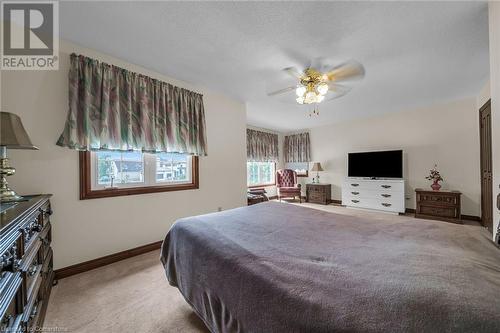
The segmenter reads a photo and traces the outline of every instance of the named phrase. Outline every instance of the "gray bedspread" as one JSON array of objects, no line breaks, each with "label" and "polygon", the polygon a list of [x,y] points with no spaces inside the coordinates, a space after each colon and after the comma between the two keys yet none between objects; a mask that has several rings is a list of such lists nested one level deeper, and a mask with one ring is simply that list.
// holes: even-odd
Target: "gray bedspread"
[{"label": "gray bedspread", "polygon": [[417,219],[364,218],[330,213],[283,203],[269,202],[212,214],[181,219],[173,225],[163,243],[161,257],[170,284],[177,287],[184,297],[212,332],[500,332],[500,251],[477,227]]}]

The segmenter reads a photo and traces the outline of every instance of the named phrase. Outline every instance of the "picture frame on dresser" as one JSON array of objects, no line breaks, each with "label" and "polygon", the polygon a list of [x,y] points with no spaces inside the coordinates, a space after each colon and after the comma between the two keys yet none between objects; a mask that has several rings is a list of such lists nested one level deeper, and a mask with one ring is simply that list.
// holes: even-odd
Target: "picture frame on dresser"
[{"label": "picture frame on dresser", "polygon": [[51,195],[26,196],[27,200],[11,205],[0,214],[0,332],[26,332],[38,330],[42,327],[54,279],[53,260],[53,254],[51,246],[52,234],[52,227],[50,221],[52,210],[50,199]]}]

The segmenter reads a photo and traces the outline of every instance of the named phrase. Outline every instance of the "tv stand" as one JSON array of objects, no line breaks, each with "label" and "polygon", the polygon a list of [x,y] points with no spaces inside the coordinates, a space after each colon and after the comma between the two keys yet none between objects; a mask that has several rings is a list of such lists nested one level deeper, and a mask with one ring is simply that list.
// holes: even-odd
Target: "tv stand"
[{"label": "tv stand", "polygon": [[348,178],[344,181],[342,188],[342,204],[348,207],[352,207],[370,209],[388,212],[401,213],[405,213],[405,184],[404,179],[370,179]]}]

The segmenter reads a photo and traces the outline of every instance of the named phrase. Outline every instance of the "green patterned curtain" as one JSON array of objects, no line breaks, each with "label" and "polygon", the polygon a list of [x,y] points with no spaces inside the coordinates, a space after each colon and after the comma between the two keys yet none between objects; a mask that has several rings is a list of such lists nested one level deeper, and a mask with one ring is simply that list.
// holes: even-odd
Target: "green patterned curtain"
[{"label": "green patterned curtain", "polygon": [[200,155],[207,155],[205,116],[202,95],[164,82],[80,55],[72,54],[69,75],[69,110],[64,130],[56,144],[77,150],[118,150],[122,151],[139,150],[146,152],[173,152]]},{"label": "green patterned curtain", "polygon": [[286,163],[293,162],[310,162],[310,144],[309,133],[301,133],[299,134],[285,136],[284,141],[284,160]]},{"label": "green patterned curtain", "polygon": [[247,161],[262,162],[276,162],[279,160],[278,145],[278,135],[270,133],[258,131],[257,130],[247,129]]}]

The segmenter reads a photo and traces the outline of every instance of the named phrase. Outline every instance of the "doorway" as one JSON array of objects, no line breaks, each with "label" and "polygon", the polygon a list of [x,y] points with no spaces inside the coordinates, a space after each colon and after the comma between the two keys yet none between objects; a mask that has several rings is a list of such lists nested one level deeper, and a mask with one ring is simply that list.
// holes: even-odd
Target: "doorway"
[{"label": "doorway", "polygon": [[493,199],[492,166],[492,143],[491,120],[491,100],[490,100],[484,104],[479,111],[480,135],[480,157],[481,179],[481,224],[493,234]]}]

